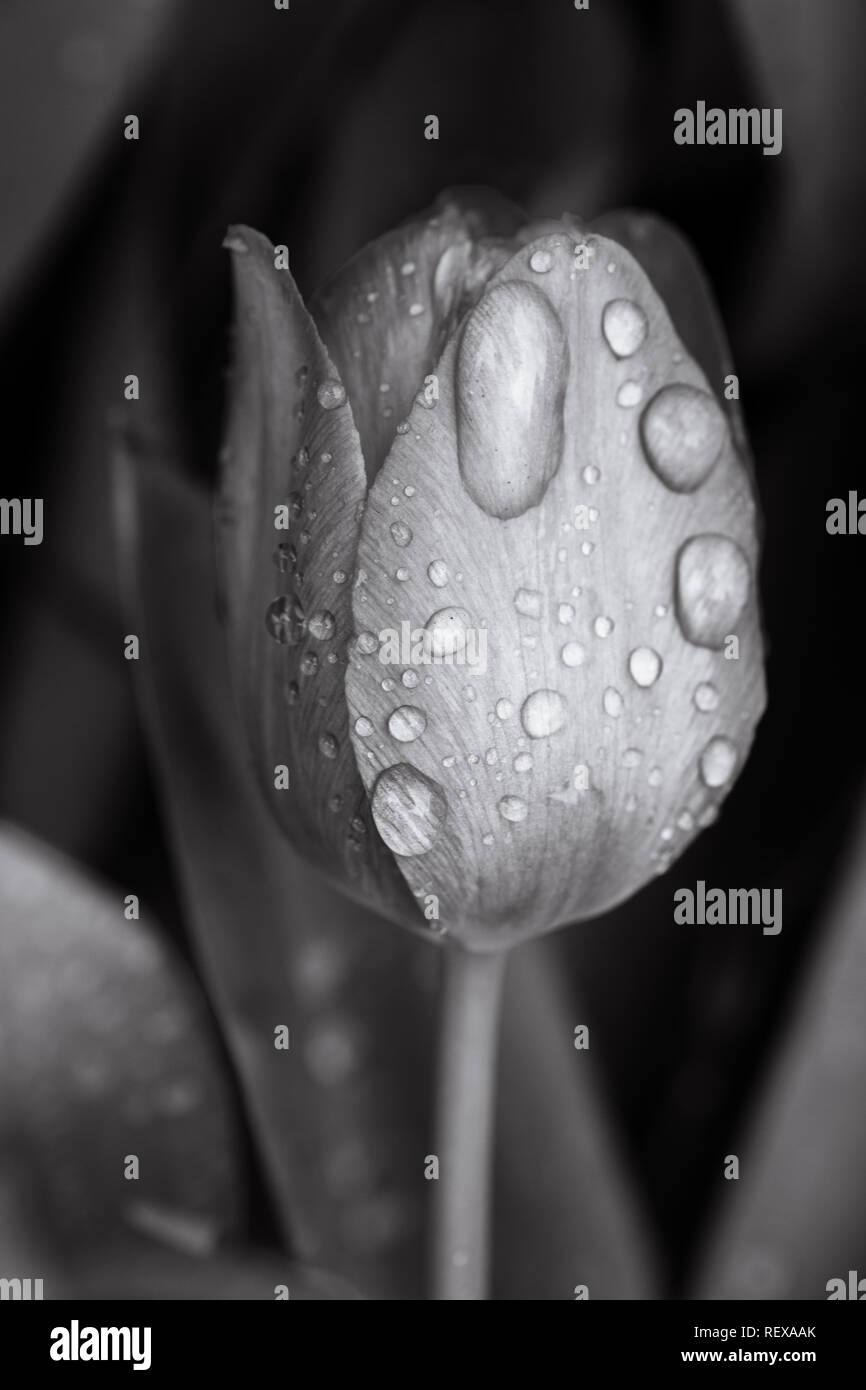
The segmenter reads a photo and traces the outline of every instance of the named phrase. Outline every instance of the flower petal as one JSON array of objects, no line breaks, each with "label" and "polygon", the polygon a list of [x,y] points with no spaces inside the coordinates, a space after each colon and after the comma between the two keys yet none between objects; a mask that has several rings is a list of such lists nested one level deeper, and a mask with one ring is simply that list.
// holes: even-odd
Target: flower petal
[{"label": "flower petal", "polygon": [[[230,658],[244,721],[253,743],[256,768],[274,814],[295,845],[308,859],[342,878],[359,895],[386,908],[382,898],[399,903],[404,893],[390,857],[373,829],[348,734],[344,688],[345,644],[351,630],[351,591],[365,483],[358,439],[345,391],[287,269],[276,269],[274,250],[265,237],[247,228],[232,228],[227,243],[232,250],[237,303],[235,353],[227,443],[224,453],[219,524]],[[289,787],[275,785],[279,766],[288,768]]]},{"label": "flower petal", "polygon": [[[382,690],[382,660],[394,659],[395,644],[352,651],[347,687],[351,715],[372,725],[360,764],[377,819],[398,830],[395,853],[416,898],[437,897],[442,928],[483,950],[610,908],[668,865],[712,817],[747,753],[764,701],[761,633],[755,593],[755,502],[722,413],[642,268],[621,245],[590,234],[586,269],[565,229],[521,249],[499,273],[437,364],[441,398],[433,411],[417,405],[370,493],[358,557],[365,576],[354,597],[356,622],[373,631],[435,628],[476,665],[417,664],[400,652],[392,689]],[[559,468],[534,455],[533,400],[544,394],[555,409],[555,352],[522,359],[513,316],[490,314],[491,301],[504,289],[528,312],[540,294],[561,324],[571,362],[562,412]],[[541,484],[522,513],[505,518],[484,509],[464,483],[459,446],[468,416],[489,442],[491,466],[522,451]],[[473,375],[462,354],[480,328],[493,336],[485,363],[498,359],[502,370]],[[408,720],[392,720],[396,705],[415,706],[413,741],[399,737]],[[739,643],[736,661],[715,646],[722,622]],[[712,560],[705,575],[691,563],[703,553]],[[745,597],[739,579],[743,563],[751,580]],[[394,527],[412,542],[395,548]],[[486,640],[486,671],[477,664]]]},{"label": "flower petal", "polygon": [[442,194],[430,210],[377,239],[353,257],[312,304],[313,316],[348,392],[361,441],[368,479],[374,479],[395,437],[398,424],[403,421],[460,317],[477,300],[487,281],[511,255],[509,241],[525,219],[519,211],[493,191],[484,189],[453,189]]}]

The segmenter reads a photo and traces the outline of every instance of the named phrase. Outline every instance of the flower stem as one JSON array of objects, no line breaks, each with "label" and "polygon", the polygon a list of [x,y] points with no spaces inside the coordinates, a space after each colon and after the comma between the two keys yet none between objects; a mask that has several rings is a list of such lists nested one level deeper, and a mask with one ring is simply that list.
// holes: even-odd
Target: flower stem
[{"label": "flower stem", "polygon": [[500,1011],[507,953],[473,954],[454,944],[445,948],[436,1130],[439,1177],[435,1185],[432,1240],[433,1264],[433,1297],[438,1300],[484,1299],[488,1296],[489,1226],[497,1049]]}]

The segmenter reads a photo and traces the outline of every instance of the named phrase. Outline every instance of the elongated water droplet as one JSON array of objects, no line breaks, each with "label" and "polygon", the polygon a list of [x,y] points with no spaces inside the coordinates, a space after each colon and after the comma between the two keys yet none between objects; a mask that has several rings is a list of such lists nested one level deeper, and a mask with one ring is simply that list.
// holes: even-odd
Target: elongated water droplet
[{"label": "elongated water droplet", "polygon": [[278,597],[271,602],[266,612],[266,627],[271,636],[282,645],[295,646],[302,640],[306,627],[303,609],[296,594],[286,594]]},{"label": "elongated water droplet", "polygon": [[504,520],[518,516],[539,503],[561,463],[564,430],[563,407],[569,372],[569,344],[560,320],[547,298],[534,286],[522,281],[501,284],[486,293],[468,317],[462,333],[455,372],[458,462],[463,483],[471,499],[487,514]]},{"label": "elongated water droplet", "polygon": [[446,796],[439,784],[407,763],[400,763],[380,772],[374,785],[371,800],[372,814],[381,838],[392,852],[403,857],[411,857],[425,853],[432,848],[446,820],[448,808]]},{"label": "elongated water droplet", "polygon": [[562,662],[566,667],[575,668],[583,664],[586,658],[586,648],[579,642],[573,641],[564,645],[560,653]]},{"label": "elongated water droplet", "polygon": [[550,736],[562,728],[566,720],[567,708],[565,700],[559,692],[549,689],[539,689],[528,696],[521,709],[521,720],[524,730],[530,737],[538,739]]},{"label": "elongated water droplet", "polygon": [[464,608],[448,607],[433,614],[426,623],[426,629],[431,635],[430,643],[433,656],[438,657],[452,655],[462,650],[466,646],[468,631],[472,622],[470,615]]},{"label": "elongated water droplet", "polygon": [[650,688],[658,679],[662,670],[662,659],[654,649],[647,647],[640,647],[633,650],[629,657],[629,671],[632,678],[639,687]]},{"label": "elongated water droplet", "polygon": [[390,533],[395,544],[401,548],[409,545],[413,538],[413,532],[406,522],[396,521],[390,525]]},{"label": "elongated water droplet", "polygon": [[647,317],[642,308],[631,300],[621,298],[610,301],[605,305],[602,316],[602,329],[609,347],[617,358],[626,358],[632,356],[642,345],[646,337],[648,329]]},{"label": "elongated water droplet", "polygon": [[561,603],[558,607],[557,614],[559,623],[563,625],[568,625],[574,618],[575,614],[575,610],[572,604],[568,603]]},{"label": "elongated water droplet", "polygon": [[624,701],[620,692],[615,687],[607,687],[604,692],[603,697],[603,707],[606,714],[613,718],[618,718],[622,715],[624,708]]},{"label": "elongated water droplet", "polygon": [[593,625],[593,629],[597,637],[604,639],[610,635],[614,629],[614,624],[613,620],[606,616],[600,615],[595,618]]},{"label": "elongated water droplet", "polygon": [[507,795],[498,802],[500,815],[506,820],[513,823],[523,822],[528,816],[528,807],[526,802],[520,797],[513,795]]},{"label": "elongated water droplet", "polygon": [[719,703],[719,692],[711,682],[702,682],[696,686],[693,696],[693,701],[697,709],[702,712],[710,712],[716,709]]},{"label": "elongated water droplet", "polygon": [[701,754],[699,767],[701,777],[705,785],[710,788],[718,788],[728,783],[733,775],[737,760],[737,748],[731,740],[723,736],[717,736],[709,741]]},{"label": "elongated water droplet", "polygon": [[330,640],[333,636],[336,628],[336,622],[333,614],[328,610],[319,610],[310,617],[308,627],[310,635],[320,641]]},{"label": "elongated water droplet", "polygon": [[726,420],[714,397],[707,392],[686,384],[680,383],[661,388],[647,405],[641,418],[641,438],[649,463],[662,482],[673,491],[689,493],[697,489],[708,477],[717,462],[727,435]]},{"label": "elongated water droplet", "polygon": [[717,650],[723,648],[725,637],[731,632],[747,601],[750,587],[749,563],[744,553],[734,541],[724,535],[706,534],[694,537],[684,544],[677,557],[676,590],[677,615],[684,635],[691,643]]},{"label": "elongated water droplet", "polygon": [[431,562],[427,569],[427,575],[430,582],[436,587],[444,587],[448,582],[448,571],[445,563],[442,559],[438,559]]},{"label": "elongated water droplet", "polygon": [[514,606],[517,612],[524,616],[532,618],[539,618],[541,614],[543,598],[541,593],[535,590],[519,588],[514,595]]},{"label": "elongated water droplet", "polygon": [[388,730],[392,737],[401,742],[406,743],[413,742],[423,734],[427,725],[427,721],[425,713],[416,707],[408,706],[401,706],[392,712],[388,721]]},{"label": "elongated water droplet", "polygon": [[329,379],[320,384],[317,390],[317,398],[321,407],[326,410],[332,410],[345,404],[346,398],[345,387],[337,380]]},{"label": "elongated water droplet", "polygon": [[600,470],[597,466],[589,464],[585,466],[582,472],[583,481],[590,485],[594,485],[598,483],[601,476]]}]

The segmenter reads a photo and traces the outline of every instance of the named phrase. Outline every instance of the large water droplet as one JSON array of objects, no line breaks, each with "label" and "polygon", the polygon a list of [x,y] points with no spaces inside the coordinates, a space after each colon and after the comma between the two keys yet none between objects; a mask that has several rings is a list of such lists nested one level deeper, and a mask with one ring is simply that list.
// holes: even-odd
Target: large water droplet
[{"label": "large water droplet", "polygon": [[436,587],[444,587],[448,581],[448,571],[445,563],[442,559],[438,559],[431,562],[427,569],[427,576],[431,583]]},{"label": "large water droplet", "polygon": [[606,714],[613,718],[618,718],[622,715],[624,708],[624,701],[620,692],[615,687],[607,687],[604,692],[603,697],[603,707]]},{"label": "large water droplet", "polygon": [[380,773],[374,785],[371,800],[372,815],[382,839],[392,852],[403,857],[411,857],[425,853],[432,848],[446,819],[448,807],[444,792],[439,784],[407,763],[400,763]]},{"label": "large water droplet", "polygon": [[648,321],[643,309],[631,300],[619,298],[608,302],[605,306],[602,316],[602,327],[605,338],[612,352],[619,358],[631,357],[642,345],[648,332]]},{"label": "large water droplet", "polygon": [[332,410],[345,404],[346,398],[345,388],[338,380],[328,379],[320,384],[317,390],[317,398],[321,407],[326,410]]},{"label": "large water droplet", "polygon": [[310,635],[318,640],[329,640],[333,637],[336,627],[336,622],[333,614],[328,610],[319,610],[310,617],[308,627]]},{"label": "large water droplet", "polygon": [[726,420],[714,397],[707,392],[686,384],[678,383],[663,388],[654,396],[645,409],[641,418],[641,437],[648,460],[661,481],[673,491],[688,493],[694,491],[706,480],[718,460],[727,434]]},{"label": "large water droplet", "polygon": [[461,338],[456,369],[458,462],[463,483],[470,497],[486,514],[502,519],[515,518],[539,503],[560,465],[563,443],[563,406],[569,371],[568,341],[558,317],[545,295],[525,281],[499,284],[486,293],[468,317]]},{"label": "large water droplet", "polygon": [[392,737],[401,742],[406,743],[413,742],[423,734],[427,725],[427,721],[425,713],[416,707],[408,706],[401,706],[392,712],[388,720],[388,730]]},{"label": "large water droplet", "polygon": [[521,709],[521,721],[524,729],[530,737],[538,739],[550,736],[563,727],[566,719],[567,707],[564,698],[556,690],[542,689],[534,692],[527,697]]},{"label": "large water droplet", "polygon": [[438,611],[431,616],[426,625],[426,629],[431,635],[431,650],[434,657],[442,657],[455,654],[466,646],[467,634],[472,622],[470,615],[464,608],[449,607]]},{"label": "large water droplet", "polygon": [[697,685],[694,691],[693,700],[695,707],[702,712],[710,712],[716,709],[719,703],[719,694],[717,689],[711,682],[702,682]]},{"label": "large water droplet", "polygon": [[566,667],[573,668],[577,667],[583,664],[586,658],[586,648],[579,642],[573,641],[564,645],[561,651],[561,660]]},{"label": "large water droplet", "polygon": [[528,807],[526,802],[518,796],[509,795],[501,798],[498,804],[501,816],[506,820],[513,823],[523,822],[528,816]]},{"label": "large water droplet", "polygon": [[662,668],[662,659],[654,649],[647,647],[640,647],[633,650],[629,657],[629,671],[632,678],[639,687],[650,688],[660,676]]},{"label": "large water droplet", "polygon": [[539,618],[541,614],[543,598],[541,593],[535,590],[519,588],[514,595],[514,605],[517,612],[524,616],[532,618]]},{"label": "large water droplet", "polygon": [[717,736],[709,741],[701,754],[699,766],[701,778],[708,788],[719,788],[731,780],[737,761],[737,748],[731,740],[723,736]]},{"label": "large water droplet", "polygon": [[691,643],[719,650],[739,617],[748,597],[750,584],[749,562],[740,547],[727,536],[713,534],[695,536],[683,545],[677,558],[676,591],[677,615],[684,634]]},{"label": "large water droplet", "polygon": [[280,645],[296,646],[303,638],[306,626],[303,609],[297,595],[291,593],[275,598],[268,607],[265,620],[268,632]]},{"label": "large water droplet", "polygon": [[405,522],[399,521],[395,521],[390,526],[390,533],[396,545],[400,547],[405,547],[409,545],[413,538],[413,533],[411,529]]}]

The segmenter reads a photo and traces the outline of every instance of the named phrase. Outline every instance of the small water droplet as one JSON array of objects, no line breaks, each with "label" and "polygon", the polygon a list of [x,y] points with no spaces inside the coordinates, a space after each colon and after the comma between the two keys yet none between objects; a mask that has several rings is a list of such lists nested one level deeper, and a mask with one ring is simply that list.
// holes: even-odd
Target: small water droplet
[{"label": "small water droplet", "polygon": [[740,547],[726,536],[712,533],[693,537],[682,546],[677,559],[676,584],[677,615],[685,638],[694,644],[718,650],[724,645],[725,638],[733,629],[747,601],[750,585],[749,562]]},{"label": "small water droplet", "polygon": [[318,672],[319,664],[318,657],[313,653],[306,653],[302,658],[300,664],[300,671],[303,676],[313,676]]},{"label": "small water droplet", "polygon": [[464,697],[467,701],[471,702],[476,699],[476,692],[473,686],[466,686],[463,691]]},{"label": "small water droplet", "polygon": [[528,696],[521,709],[521,720],[524,730],[531,737],[537,739],[551,736],[564,726],[566,718],[567,708],[565,700],[559,692],[549,689],[539,689]]},{"label": "small water droplet", "polygon": [[719,694],[717,689],[711,682],[702,682],[696,686],[693,696],[693,703],[700,712],[710,712],[716,709],[719,703]]},{"label": "small water droplet", "polygon": [[642,346],[648,331],[648,322],[645,312],[631,300],[620,298],[609,301],[605,306],[602,315],[602,329],[609,347],[617,358],[626,358],[632,356]]},{"label": "small water droplet", "polygon": [[434,657],[448,656],[462,650],[466,646],[468,630],[472,622],[470,615],[464,608],[448,607],[434,613],[426,622],[426,629],[431,635],[431,649]]},{"label": "small water droplet", "polygon": [[408,688],[413,688],[417,687],[419,680],[417,672],[411,669],[405,671],[401,678],[402,684]]},{"label": "small water droplet", "polygon": [[668,611],[668,606],[661,604],[655,606],[654,611],[654,616],[659,619],[665,617]]},{"label": "small water droplet", "polygon": [[500,815],[506,820],[512,823],[520,823],[528,817],[528,805],[522,798],[514,795],[508,795],[501,798],[498,804]]},{"label": "small water droplet", "polygon": [[329,759],[336,759],[339,747],[338,741],[334,734],[328,732],[321,735],[318,741],[318,747],[323,756]]},{"label": "small water droplet", "polygon": [[286,687],[285,692],[285,701],[288,706],[292,706],[297,703],[300,695],[298,683],[292,680]]},{"label": "small water droplet", "polygon": [[367,738],[372,735],[374,731],[374,726],[371,720],[365,716],[360,716],[355,720],[354,729],[356,733],[359,737]]},{"label": "small water droplet", "polygon": [[489,847],[495,843],[495,838],[492,833],[488,832],[482,836],[482,842],[484,845]]},{"label": "small water droplet", "polygon": [[411,706],[401,706],[392,712],[388,720],[388,730],[392,737],[401,742],[406,743],[413,742],[423,734],[427,725],[426,716],[422,710]]},{"label": "small water droplet", "polygon": [[296,561],[296,554],[292,545],[287,542],[281,542],[276,548],[273,553],[273,563],[280,573],[286,573]]},{"label": "small water droplet", "polygon": [[703,810],[698,817],[698,824],[702,829],[711,826],[718,818],[718,811],[717,807],[710,805]]},{"label": "small water droplet", "polygon": [[714,397],[706,391],[683,383],[677,383],[660,389],[646,407],[642,415],[640,427],[643,446],[649,463],[662,482],[673,491],[687,493],[694,491],[705,482],[717,462],[727,435],[727,427],[724,415]]},{"label": "small water droplet", "polygon": [[550,251],[543,249],[537,249],[531,255],[529,261],[530,268],[535,272],[539,274],[544,274],[549,272],[553,264],[553,257]]},{"label": "small water droplet", "polygon": [[643,389],[639,382],[632,380],[626,380],[619,386],[616,396],[616,401],[619,406],[625,408],[633,408],[641,402],[643,395]]},{"label": "small water droplet", "polygon": [[500,720],[504,721],[510,718],[514,712],[514,707],[511,701],[505,698],[502,698],[497,701],[495,708],[496,715]]},{"label": "small water droplet", "polygon": [[399,521],[395,521],[390,526],[390,533],[395,544],[401,548],[406,547],[410,544],[413,538],[413,533],[411,529],[405,522]]},{"label": "small water droplet", "polygon": [[432,848],[446,819],[448,807],[445,793],[439,784],[406,762],[392,766],[380,773],[374,785],[371,800],[372,814],[382,839],[392,852],[403,857],[410,857],[425,853]]},{"label": "small water droplet", "polygon": [[333,582],[337,585],[342,585],[346,583],[348,577],[345,571],[337,569],[333,572],[332,577]]},{"label": "small water droplet", "polygon": [[648,774],[647,779],[649,785],[654,787],[661,786],[663,779],[663,774],[661,768],[655,765]]},{"label": "small water droplet", "polygon": [[641,762],[643,755],[641,750],[632,747],[627,749],[623,752],[621,760],[622,766],[629,768],[637,767]]},{"label": "small water droplet", "polygon": [[603,707],[606,714],[613,718],[619,718],[622,714],[624,710],[624,701],[620,692],[615,687],[607,687],[604,692],[603,697]]},{"label": "small water droplet", "polygon": [[600,615],[595,618],[593,625],[593,630],[598,637],[603,639],[609,637],[614,630],[615,625],[612,619],[606,616]]},{"label": "small water droplet", "polygon": [[630,653],[628,664],[631,677],[637,685],[643,688],[649,688],[657,681],[661,673],[663,665],[662,659],[654,649],[647,647],[638,647]]},{"label": "small water droplet", "polygon": [[317,390],[317,398],[320,405],[324,410],[332,410],[346,404],[346,393],[342,383],[333,379],[328,379],[320,384]]},{"label": "small water droplet", "polygon": [[600,469],[596,465],[587,464],[582,471],[583,481],[589,485],[594,485],[599,482],[601,475]]},{"label": "small water droplet", "polygon": [[303,499],[299,491],[291,491],[288,496],[288,501],[290,517],[296,519],[300,517],[303,509]]},{"label": "small water droplet", "polygon": [[728,783],[733,775],[737,760],[737,748],[731,740],[723,736],[717,736],[709,741],[701,754],[699,767],[701,777],[705,785],[710,788],[718,788]]},{"label": "small water droplet", "polygon": [[396,427],[396,433],[399,435],[405,435],[409,433],[411,427],[408,420],[401,420]]},{"label": "small water droplet", "polygon": [[515,756],[512,766],[516,772],[521,773],[527,772],[531,770],[533,766],[533,758],[529,753],[521,752]]},{"label": "small water droplet", "polygon": [[444,587],[448,581],[448,571],[445,563],[442,559],[438,559],[431,562],[427,569],[427,575],[430,582],[436,587]]},{"label": "small water droplet", "polygon": [[278,597],[271,602],[266,612],[266,627],[271,636],[281,645],[296,646],[301,640],[304,634],[306,625],[303,610],[299,600],[295,594],[286,594]]},{"label": "small water droplet", "polygon": [[557,614],[559,623],[563,625],[568,625],[575,618],[575,610],[572,604],[563,602],[559,604]]},{"label": "small water droplet", "polygon": [[381,688],[384,692],[389,693],[395,689],[395,683],[393,679],[388,676],[381,681]]},{"label": "small water droplet", "polygon": [[328,610],[319,610],[310,617],[308,627],[309,633],[314,638],[321,641],[330,640],[334,635],[336,628],[336,622],[333,614]]},{"label": "small water droplet", "polygon": [[338,812],[342,807],[342,798],[340,794],[335,794],[329,798],[329,809],[333,812]]},{"label": "small water droplet", "polygon": [[404,567],[400,567],[395,572],[394,578],[400,582],[404,582],[408,581],[410,574],[409,570]]},{"label": "small water droplet", "polygon": [[535,590],[519,588],[514,595],[514,605],[517,612],[523,616],[534,618],[539,618],[542,610],[542,594]]},{"label": "small water droplet", "polygon": [[369,655],[377,651],[379,643],[375,634],[369,631],[363,631],[357,636],[356,647],[359,653],[363,655]]},{"label": "small water droplet", "polygon": [[411,485],[404,486],[404,494],[407,498],[411,498],[415,495],[416,491],[415,487]]},{"label": "small water droplet", "polygon": [[685,832],[691,831],[694,827],[694,817],[688,810],[684,810],[677,818],[677,826]]},{"label": "small water droplet", "polygon": [[412,317],[417,317],[421,315],[425,312],[425,306],[419,302],[413,302],[409,308],[409,315]]},{"label": "small water droplet", "polygon": [[582,665],[586,658],[586,648],[579,642],[573,641],[566,644],[562,647],[560,655],[563,663],[566,667],[573,668]]},{"label": "small water droplet", "polygon": [[592,554],[595,548],[594,542],[584,541],[581,545],[581,551],[583,555],[588,556]]}]

